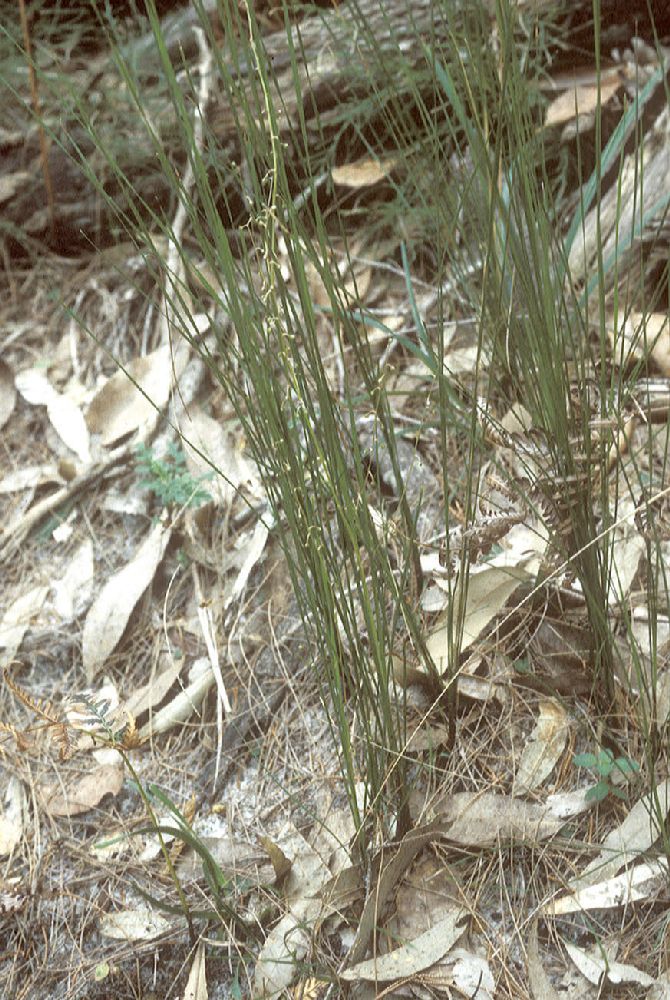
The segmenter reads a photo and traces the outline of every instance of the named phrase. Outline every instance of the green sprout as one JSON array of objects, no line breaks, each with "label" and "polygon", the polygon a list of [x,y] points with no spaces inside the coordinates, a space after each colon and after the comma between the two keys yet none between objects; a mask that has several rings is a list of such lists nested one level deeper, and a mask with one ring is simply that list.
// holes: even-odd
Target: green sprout
[{"label": "green sprout", "polygon": [[597,775],[599,779],[596,785],[589,789],[586,794],[586,801],[602,802],[610,793],[623,800],[627,799],[624,791],[613,784],[610,779],[615,770],[626,776],[639,772],[639,765],[635,762],[624,756],[615,757],[612,751],[608,749],[603,749],[596,754],[589,752],[574,755],[574,763],[579,767],[588,768]]},{"label": "green sprout", "polygon": [[173,442],[168,448],[166,455],[158,459],[144,443],[137,448],[137,465],[143,477],[140,483],[140,488],[152,492],[164,507],[198,507],[212,500],[211,495],[199,485],[213,476],[212,472],[195,479],[188,470],[184,453],[177,443]]}]

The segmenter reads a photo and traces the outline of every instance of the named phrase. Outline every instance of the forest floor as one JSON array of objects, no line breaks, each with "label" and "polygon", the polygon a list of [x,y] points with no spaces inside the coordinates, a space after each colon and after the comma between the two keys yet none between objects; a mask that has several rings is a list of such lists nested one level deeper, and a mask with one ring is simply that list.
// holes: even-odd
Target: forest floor
[{"label": "forest floor", "polygon": [[[164,334],[167,290],[154,256],[121,234],[90,251],[38,226],[48,207],[39,152],[21,166],[12,156],[21,143],[6,121],[0,122],[0,205],[30,181],[34,213],[23,237],[9,224],[0,243],[0,663],[5,671],[0,693],[0,993],[15,1000],[124,998],[199,1000],[267,994],[310,998],[325,995],[509,998],[670,997],[669,863],[662,844],[670,790],[666,728],[670,712],[670,605],[650,607],[645,585],[651,549],[637,484],[641,465],[651,494],[665,490],[670,376],[666,306],[661,302],[647,320],[661,331],[644,363],[644,391],[655,399],[653,422],[636,396],[611,439],[620,445],[607,487],[617,496],[608,613],[620,660],[613,714],[604,722],[595,695],[593,638],[579,584],[559,565],[536,587],[551,542],[535,511],[496,498],[505,511],[478,523],[463,620],[455,741],[448,718],[432,710],[424,685],[408,683],[403,699],[412,790],[410,832],[372,846],[367,871],[350,851],[357,832],[341,771],[340,734],[326,711],[319,656],[295,600],[281,532],[233,402],[198,352]],[[463,456],[455,442],[447,478],[433,414],[439,402],[434,376],[409,344],[419,316],[429,331],[441,323],[438,292],[421,251],[406,266],[398,247],[417,238],[410,218],[403,233],[366,229],[366,213],[389,200],[395,164],[360,153],[331,168],[329,193],[345,207],[350,231],[332,246],[341,283],[381,326],[371,339],[398,430],[400,471],[425,547],[414,596],[432,658],[443,661],[451,590],[444,558],[445,507],[458,522]],[[640,66],[657,67],[653,36],[631,51],[631,28],[600,82],[561,83],[547,100],[546,125],[568,137],[576,100],[587,117],[600,99],[613,122],[620,118]],[[516,480],[528,473],[524,441],[538,441],[523,406],[503,411],[478,472],[490,505],[501,468]],[[222,343],[214,275],[187,231],[195,262],[187,282],[199,338],[215,356]],[[475,319],[464,310],[448,323],[443,365],[459,387],[483,363]],[[355,425],[382,515],[398,526],[397,479],[370,444],[369,413],[360,412]],[[332,391],[343,385],[347,358],[340,353],[317,272],[306,275],[312,300],[324,308],[317,331]],[[106,58],[82,35],[70,52],[77,87],[88,59]],[[34,22],[36,52],[62,57],[63,38],[47,43]],[[670,528],[661,494],[659,552],[668,552]],[[282,28],[276,12],[258,10],[268,37]],[[290,250],[279,245],[278,260],[290,272]],[[15,89],[30,103],[27,72]],[[365,729],[351,707],[355,739]],[[448,476],[458,486],[445,503]]]}]

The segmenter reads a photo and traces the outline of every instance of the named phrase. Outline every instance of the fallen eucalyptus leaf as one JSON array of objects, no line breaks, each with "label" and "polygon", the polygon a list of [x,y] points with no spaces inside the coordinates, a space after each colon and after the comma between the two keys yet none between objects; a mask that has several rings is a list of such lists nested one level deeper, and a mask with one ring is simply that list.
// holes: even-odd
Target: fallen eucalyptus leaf
[{"label": "fallen eucalyptus leaf", "polygon": [[467,911],[461,908],[454,910],[428,930],[411,941],[390,952],[362,962],[341,972],[341,979],[350,982],[365,980],[384,982],[409,978],[428,968],[444,957],[464,932],[463,922],[467,915]]},{"label": "fallen eucalyptus leaf", "polygon": [[137,550],[130,562],[108,580],[88,612],[84,626],[82,643],[83,661],[89,683],[115,648],[122,636],[134,607],[151,582],[163,556],[171,535],[171,528],[159,521]]},{"label": "fallen eucalyptus leaf", "polygon": [[123,940],[131,942],[152,940],[167,932],[173,926],[167,919],[146,907],[137,907],[124,910],[104,915],[100,921],[99,928],[100,932],[103,936],[117,940]]}]

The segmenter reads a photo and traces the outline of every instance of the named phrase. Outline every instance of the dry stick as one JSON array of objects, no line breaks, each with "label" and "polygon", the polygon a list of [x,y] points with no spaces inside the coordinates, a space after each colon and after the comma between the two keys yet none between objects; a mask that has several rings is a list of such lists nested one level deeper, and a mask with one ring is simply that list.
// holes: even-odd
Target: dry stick
[{"label": "dry stick", "polygon": [[101,461],[87,468],[62,488],[35,504],[16,522],[12,523],[3,530],[0,543],[0,562],[10,557],[16,552],[27,535],[40,521],[66,503],[85,488],[107,473],[115,466],[127,458],[134,449],[136,443],[123,445],[113,451]]},{"label": "dry stick", "polygon": [[44,179],[51,235],[53,239],[55,222],[55,205],[48,159],[48,146],[42,122],[38,88],[31,48],[31,38],[25,6],[25,0],[19,0],[20,17],[29,76],[32,106],[34,115],[37,122],[40,151],[40,157]]},{"label": "dry stick", "polygon": [[210,663],[210,670],[216,682],[218,695],[217,702],[217,748],[214,787],[217,781],[223,747],[223,720],[222,711],[225,710],[228,719],[232,714],[232,707],[229,700],[221,669],[215,635],[214,625],[211,610],[205,603],[196,564],[192,565],[192,571],[197,603],[197,614],[203,635]]},{"label": "dry stick", "polygon": [[195,183],[193,164],[195,156],[201,156],[203,147],[204,119],[211,92],[213,59],[202,28],[194,29],[200,53],[200,59],[198,67],[199,87],[194,113],[193,144],[193,157],[189,157],[182,184],[181,196],[171,229],[168,234],[168,250],[165,264],[166,284],[163,294],[164,316],[165,323],[161,340],[164,344],[171,343],[172,328],[175,327],[176,309],[175,305],[179,300],[179,289],[185,287],[186,271],[184,256],[181,250],[181,239],[188,216],[186,206]]}]

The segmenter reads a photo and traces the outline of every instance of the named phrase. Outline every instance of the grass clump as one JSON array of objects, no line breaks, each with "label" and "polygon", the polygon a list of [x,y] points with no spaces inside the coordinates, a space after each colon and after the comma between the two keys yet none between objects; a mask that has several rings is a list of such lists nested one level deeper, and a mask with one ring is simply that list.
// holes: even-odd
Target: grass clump
[{"label": "grass clump", "polygon": [[[454,540],[454,509],[466,536],[481,514],[484,468],[501,438],[503,413],[509,406],[526,408],[531,443],[515,441],[515,468],[502,470],[509,490],[544,523],[552,542],[542,577],[570,570],[583,594],[593,640],[593,693],[603,717],[615,725],[617,650],[609,607],[611,568],[607,538],[617,513],[608,484],[620,428],[619,402],[626,394],[625,365],[614,366],[605,323],[605,290],[614,261],[595,260],[600,285],[581,296],[570,265],[570,252],[617,145],[616,134],[595,168],[569,226],[562,224],[559,196],[566,178],[550,174],[557,151],[541,122],[538,79],[549,36],[546,20],[535,34],[509,3],[498,3],[493,16],[487,5],[440,6],[432,35],[404,54],[404,35],[393,25],[381,46],[366,8],[354,4],[337,43],[346,47],[352,30],[371,59],[362,73],[375,102],[374,114],[354,100],[339,107],[336,123],[349,154],[393,159],[387,203],[365,207],[405,283],[412,330],[401,334],[358,303],[357,288],[342,278],[356,270],[348,212],[323,208],[320,197],[331,130],[317,108],[310,119],[298,110],[309,103],[300,31],[286,23],[288,77],[296,99],[290,108],[252,10],[219,9],[229,48],[218,47],[204,18],[204,41],[234,110],[241,164],[233,163],[247,221],[232,237],[225,223],[239,214],[207,120],[197,142],[182,84],[151,3],[148,7],[158,60],[188,155],[193,190],[186,192],[153,131],[149,133],[195,240],[202,264],[198,277],[219,305],[224,324],[215,347],[202,355],[234,405],[263,478],[306,629],[319,652],[321,677],[357,829],[386,836],[407,828],[409,776],[403,681],[419,665],[433,703],[448,714],[453,743],[456,721],[456,693],[471,548]],[[443,497],[431,538],[420,533],[422,498],[411,492],[411,470],[400,458],[397,413],[387,389],[387,360],[395,354],[414,357],[419,365],[416,391],[409,395],[419,437],[429,430],[437,438]],[[421,562],[429,541],[440,548],[449,572],[447,647],[440,673],[426,645],[427,620],[419,604],[425,581]],[[465,321],[473,328],[471,373],[455,379],[444,362],[449,324]],[[413,273],[421,260],[435,286],[437,318],[430,329],[416,301]],[[194,328],[186,293],[171,276],[175,315],[182,332]],[[118,63],[128,90],[142,108],[140,83],[129,63]],[[396,498],[392,517],[377,507],[390,481]],[[163,219],[152,218],[170,242],[173,236]],[[288,142],[284,121],[290,113],[296,124]],[[185,271],[193,273],[193,258],[184,253]],[[365,423],[371,432],[365,447],[360,429]],[[241,82],[252,67],[254,86]]]}]

